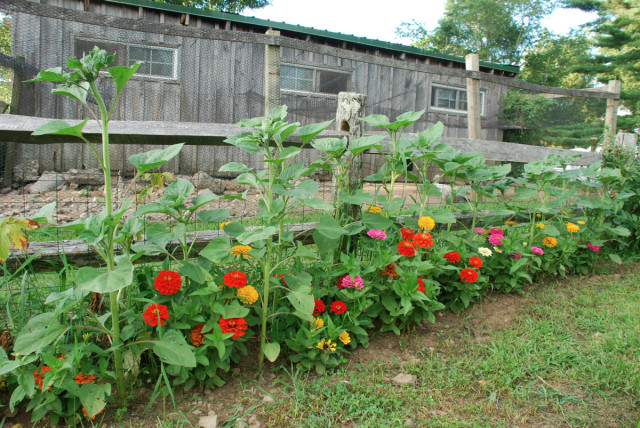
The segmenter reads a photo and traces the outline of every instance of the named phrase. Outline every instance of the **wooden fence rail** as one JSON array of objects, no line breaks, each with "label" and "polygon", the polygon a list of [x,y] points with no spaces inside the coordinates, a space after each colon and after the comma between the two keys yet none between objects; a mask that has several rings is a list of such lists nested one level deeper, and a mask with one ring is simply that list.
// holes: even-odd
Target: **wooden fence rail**
[{"label": "wooden fence rail", "polygon": [[[111,121],[110,126],[110,144],[165,145],[183,143],[190,145],[225,145],[224,141],[228,136],[237,135],[245,130],[230,124],[143,121]],[[488,160],[511,162],[531,162],[542,158],[550,154],[580,154],[574,165],[589,165],[601,159],[601,154],[592,152],[577,152],[568,150],[484,140],[447,137],[443,137],[441,141],[461,151],[478,151]],[[9,114],[0,116],[0,133],[2,140],[33,144],[70,143],[83,143],[78,139],[74,139],[67,136],[35,136],[31,135],[34,130],[52,120],[50,119]],[[84,134],[87,139],[94,142],[100,142],[100,127],[95,121],[87,122]],[[346,137],[349,133],[333,130],[326,130],[318,137]],[[299,144],[300,140],[293,135],[287,142],[292,145]],[[80,120],[66,120],[69,124],[74,125],[81,122]],[[379,132],[366,132],[367,135],[386,134]],[[414,135],[406,133],[406,138]]]}]

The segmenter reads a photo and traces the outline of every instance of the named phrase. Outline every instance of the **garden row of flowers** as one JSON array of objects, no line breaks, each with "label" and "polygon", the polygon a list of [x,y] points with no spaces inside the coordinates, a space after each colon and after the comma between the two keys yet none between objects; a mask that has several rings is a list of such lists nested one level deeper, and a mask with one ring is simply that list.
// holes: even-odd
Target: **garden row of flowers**
[{"label": "garden row of flowers", "polygon": [[[0,350],[0,386],[10,394],[10,409],[23,405],[36,421],[48,416],[50,423],[76,424],[84,418],[96,418],[110,401],[122,407],[137,388],[152,386],[151,400],[180,388],[220,386],[241,357],[255,359],[257,373],[264,371],[264,358],[276,363],[290,361],[319,373],[341,364],[352,349],[369,345],[370,334],[376,330],[400,332],[434,320],[439,310],[462,311],[486,293],[520,291],[539,275],[589,274],[603,256],[620,262],[619,252],[631,250],[637,233],[635,156],[614,152],[609,165],[596,164],[577,172],[566,168],[572,158],[554,157],[527,164],[521,177],[509,177],[510,165],[488,166],[481,154],[460,152],[439,142],[443,129],[440,123],[408,139],[401,136],[424,112],[408,112],[393,121],[382,115],[366,116],[362,121],[388,132],[388,138],[367,136],[355,140],[316,138],[331,122],[304,126],[286,121],[286,107],[278,107],[264,117],[244,120],[237,124],[249,130],[226,141],[264,159],[265,169],[255,170],[235,161],[222,167],[220,171],[237,173],[237,183],[252,186],[260,194],[259,226],[250,228],[230,219],[228,210],[207,208],[217,198],[244,198],[246,194],[226,196],[196,194],[192,184],[182,179],[158,185],[159,200],[135,207],[128,194],[122,201],[112,201],[109,174],[105,174],[105,210],[98,215],[58,227],[70,230],[97,250],[104,262],[103,267],[68,268],[65,278],[68,288],[48,296],[46,310],[20,326],[6,322],[4,350]],[[33,80],[58,82],[56,92],[86,104],[87,93],[97,99],[104,130],[102,154],[95,150],[105,171],[109,171],[108,122],[110,115],[94,82],[103,75],[115,82],[116,98],[137,67],[107,67],[114,57],[96,49],[80,60],[71,57],[67,64],[71,74],[60,69],[44,70]],[[387,160],[379,172],[365,179],[382,184],[376,195],[348,187],[349,169],[365,150],[378,150]],[[148,177],[179,152],[182,144],[129,157],[139,177]],[[196,252],[185,225],[196,219],[203,223],[219,222],[224,233]],[[317,226],[303,236],[296,236],[285,220],[289,214],[302,206],[322,212]],[[320,167],[331,171],[339,188],[332,204],[317,198],[318,183],[304,178]],[[443,179],[452,185],[451,203],[435,207],[426,203],[439,192],[426,175],[430,164],[440,167]],[[397,181],[414,181],[420,192],[413,201],[393,196]],[[81,129],[58,121],[36,132],[72,135],[82,139]],[[320,159],[309,166],[296,160],[303,146],[320,151]],[[173,219],[173,224],[143,224],[145,214],[164,213]],[[35,226],[15,220],[1,224],[19,235]],[[164,262],[157,264],[136,263],[148,255],[164,255]],[[302,140],[302,147],[284,147],[284,141],[294,133]],[[481,212],[481,198],[494,201],[490,213]],[[179,241],[180,254],[166,250],[169,241]],[[456,214],[470,214],[470,223],[458,222]],[[466,196],[465,204],[453,204],[457,196]],[[410,160],[418,169],[406,171]]]}]

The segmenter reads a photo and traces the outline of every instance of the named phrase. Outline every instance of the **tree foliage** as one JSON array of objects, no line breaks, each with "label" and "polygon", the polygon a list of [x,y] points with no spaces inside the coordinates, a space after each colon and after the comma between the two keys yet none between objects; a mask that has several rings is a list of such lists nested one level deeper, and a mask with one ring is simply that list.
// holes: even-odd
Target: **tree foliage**
[{"label": "tree foliage", "polygon": [[154,0],[154,1],[172,4],[182,5],[201,9],[231,13],[239,13],[246,9],[255,9],[262,8],[272,3],[270,0]]},{"label": "tree foliage", "polygon": [[599,17],[589,25],[594,36],[594,45],[598,52],[590,59],[575,67],[575,71],[597,75],[598,80],[605,83],[613,79],[622,80],[622,88],[621,99],[624,105],[632,111],[635,115],[640,114],[640,4],[635,0],[566,0],[566,6],[589,11],[597,10]]},{"label": "tree foliage", "polygon": [[447,0],[444,16],[439,20],[437,28],[430,32],[420,21],[405,22],[396,31],[398,35],[412,38],[414,46],[454,55],[464,55],[476,51],[481,59],[493,62],[518,64],[526,50],[531,48],[537,39],[542,28],[541,23],[542,19],[553,11],[555,3],[549,0]]}]

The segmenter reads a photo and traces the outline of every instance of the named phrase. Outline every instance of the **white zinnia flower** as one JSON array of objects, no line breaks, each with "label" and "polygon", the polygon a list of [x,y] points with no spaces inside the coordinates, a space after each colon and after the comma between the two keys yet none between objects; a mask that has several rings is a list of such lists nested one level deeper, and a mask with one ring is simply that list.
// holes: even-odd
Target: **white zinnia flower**
[{"label": "white zinnia flower", "polygon": [[478,249],[478,252],[483,256],[488,257],[492,255],[492,250],[488,248],[484,247],[482,247]]}]

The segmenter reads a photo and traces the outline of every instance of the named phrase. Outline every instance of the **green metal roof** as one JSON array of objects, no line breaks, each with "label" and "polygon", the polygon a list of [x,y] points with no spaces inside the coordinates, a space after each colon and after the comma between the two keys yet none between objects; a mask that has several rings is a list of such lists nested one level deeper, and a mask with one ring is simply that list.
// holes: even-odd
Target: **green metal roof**
[{"label": "green metal roof", "polygon": [[[445,54],[405,45],[377,40],[307,27],[262,19],[235,14],[219,12],[184,6],[146,0],[104,0],[105,2],[142,7],[159,10],[205,17],[239,23],[258,26],[308,35],[328,38],[336,40],[359,44],[380,49],[384,49],[450,61],[464,64],[466,60],[462,57]],[[498,64],[480,61],[480,66],[512,73],[519,73],[519,66]]]}]

